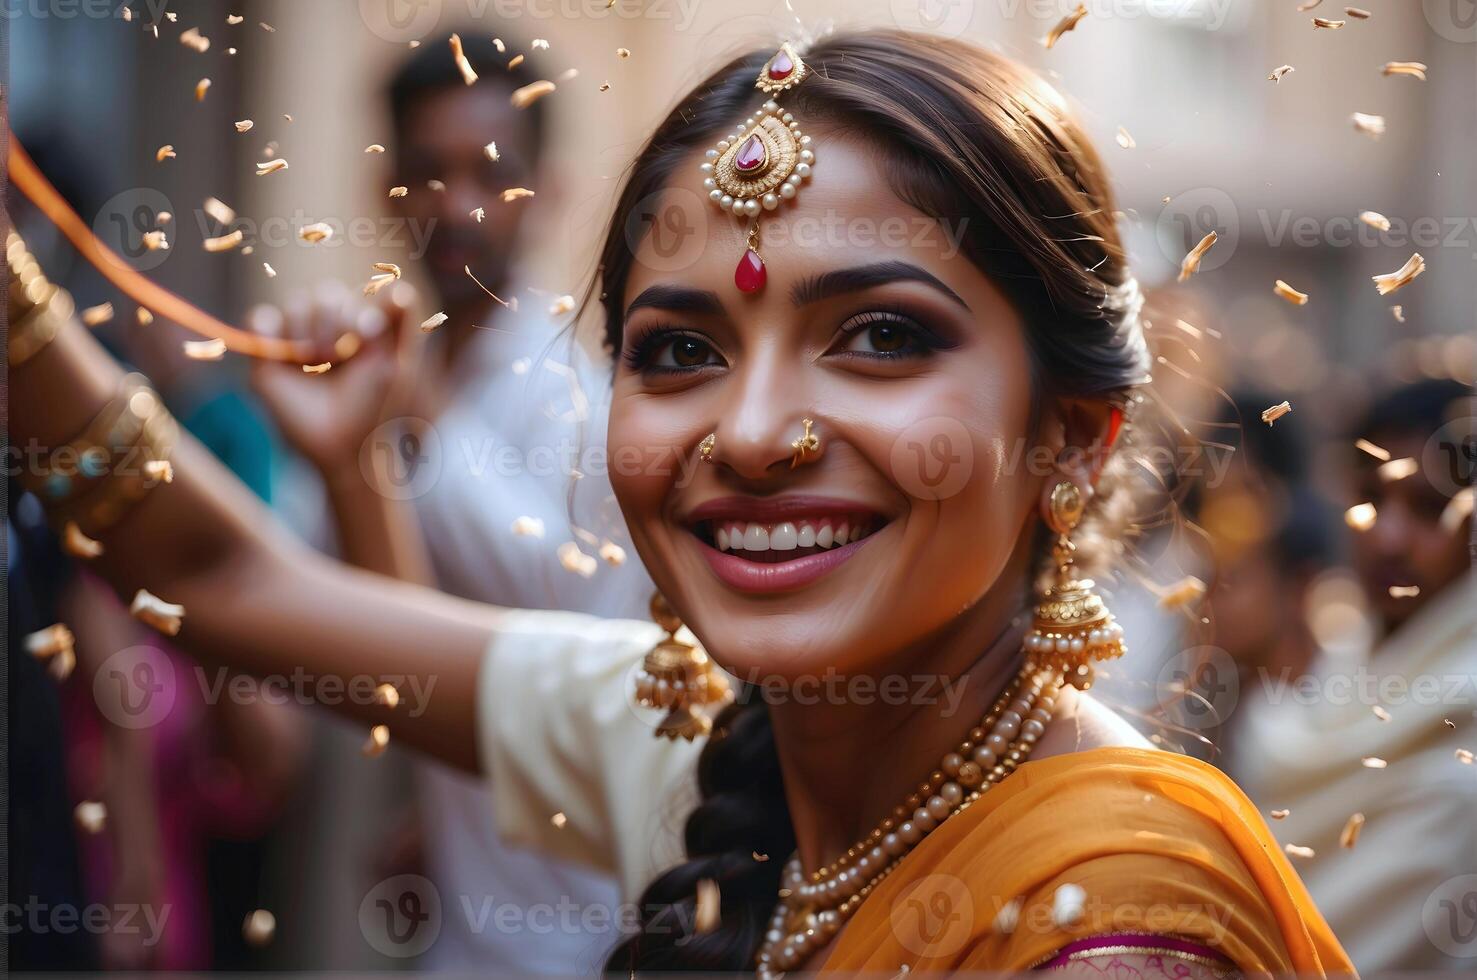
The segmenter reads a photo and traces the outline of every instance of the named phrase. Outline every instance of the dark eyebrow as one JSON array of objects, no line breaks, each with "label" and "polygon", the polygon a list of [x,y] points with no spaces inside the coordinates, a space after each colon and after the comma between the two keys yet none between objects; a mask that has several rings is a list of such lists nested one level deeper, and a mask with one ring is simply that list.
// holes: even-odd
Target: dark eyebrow
[{"label": "dark eyebrow", "polygon": [[931,287],[965,309],[970,309],[961,297],[936,277],[919,267],[903,261],[887,261],[867,265],[831,271],[799,281],[792,290],[791,297],[795,305],[802,306],[838,295],[896,282],[917,282]]},{"label": "dark eyebrow", "polygon": [[724,312],[721,301],[715,292],[670,285],[656,285],[648,288],[638,295],[627,308],[623,319],[628,320],[635,311],[644,308],[655,308],[678,312],[720,315]]}]

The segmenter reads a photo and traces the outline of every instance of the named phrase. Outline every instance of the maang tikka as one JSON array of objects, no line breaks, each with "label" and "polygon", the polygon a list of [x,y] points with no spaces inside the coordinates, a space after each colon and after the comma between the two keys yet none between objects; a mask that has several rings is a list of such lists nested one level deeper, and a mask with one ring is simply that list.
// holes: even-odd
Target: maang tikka
[{"label": "maang tikka", "polygon": [[760,251],[759,219],[761,212],[777,210],[783,200],[793,200],[810,173],[815,158],[810,136],[803,134],[792,114],[780,107],[773,97],[803,81],[811,71],[788,41],[764,64],[755,83],[770,99],[707,152],[701,168],[709,198],[721,209],[748,222],[746,249],[735,270],[735,286],[745,293],[761,291],[768,278]]}]

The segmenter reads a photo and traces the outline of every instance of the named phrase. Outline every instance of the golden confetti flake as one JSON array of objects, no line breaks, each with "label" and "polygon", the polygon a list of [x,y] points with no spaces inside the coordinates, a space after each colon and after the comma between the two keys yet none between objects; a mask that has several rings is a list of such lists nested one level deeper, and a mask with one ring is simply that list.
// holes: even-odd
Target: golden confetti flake
[{"label": "golden confetti flake", "polygon": [[1283,401],[1264,410],[1261,414],[1261,418],[1264,423],[1270,426],[1278,419],[1291,412],[1292,409],[1289,401]]},{"label": "golden confetti flake", "polygon": [[258,909],[249,913],[244,919],[242,930],[243,939],[250,945],[256,947],[265,946],[271,942],[275,933],[276,925],[275,916],[269,911],[262,909]]},{"label": "golden confetti flake", "polygon": [[97,835],[105,829],[107,816],[107,810],[105,804],[100,801],[89,801],[80,802],[74,809],[74,820],[79,829],[89,835]]},{"label": "golden confetti flake", "polygon": [[492,41],[495,48],[498,53],[506,53],[506,46],[502,39],[498,37],[494,37]]},{"label": "golden confetti flake", "polygon": [[616,50],[616,54],[618,58],[623,60],[631,58],[631,53],[630,49],[623,47],[618,47]]},{"label": "golden confetti flake", "polygon": [[139,326],[146,327],[152,324],[155,318],[152,312],[145,308],[141,307],[136,309],[136,320]]},{"label": "golden confetti flake", "polygon": [[541,539],[545,536],[545,525],[542,519],[530,516],[520,516],[513,521],[510,528],[512,534],[516,536],[523,536]]},{"label": "golden confetti flake", "polygon": [[1461,763],[1467,765],[1474,765],[1474,753],[1468,749],[1459,748],[1455,750],[1455,758]]},{"label": "golden confetti flake", "polygon": [[199,53],[204,53],[208,51],[211,43],[209,39],[202,34],[197,27],[191,27],[180,34],[179,40],[182,44]]},{"label": "golden confetti flake", "polygon": [[26,637],[25,644],[28,654],[39,661],[47,661],[54,657],[65,653],[69,654],[74,651],[75,637],[68,627],[59,622],[48,627],[30,634]]},{"label": "golden confetti flake", "polygon": [[376,702],[380,705],[392,709],[398,707],[400,700],[399,690],[390,683],[382,683],[376,687],[375,694]]},{"label": "golden confetti flake", "polygon": [[1161,608],[1172,609],[1184,607],[1200,599],[1206,593],[1206,583],[1195,576],[1188,576],[1162,590],[1158,590],[1158,603]]},{"label": "golden confetti flake", "polygon": [[1412,598],[1416,597],[1420,594],[1420,590],[1419,586],[1401,586],[1397,585],[1388,587],[1388,594],[1393,598]]},{"label": "golden confetti flake", "polygon": [[130,606],[130,614],[136,619],[169,636],[173,636],[179,633],[185,613],[183,606],[166,602],[144,589],[139,589],[135,595]]},{"label": "golden confetti flake", "polygon": [[91,329],[111,321],[115,317],[114,308],[110,301],[81,310],[80,317],[83,324]]},{"label": "golden confetti flake", "polygon": [[1295,71],[1295,67],[1285,64],[1274,69],[1268,74],[1267,79],[1279,83],[1281,79],[1284,75]]},{"label": "golden confetti flake", "polygon": [[1423,273],[1425,266],[1425,261],[1419,252],[1412,254],[1402,267],[1394,272],[1371,277],[1380,295],[1386,295],[1401,288]]},{"label": "golden confetti flake", "polygon": [[1366,224],[1381,231],[1389,231],[1391,227],[1391,223],[1387,217],[1380,213],[1371,211],[1364,211],[1359,214],[1359,219]]},{"label": "golden confetti flake", "polygon": [[1341,831],[1339,841],[1340,847],[1346,849],[1352,849],[1356,844],[1366,821],[1364,814],[1357,812],[1349,817]]},{"label": "golden confetti flake", "polygon": [[201,78],[196,84],[194,92],[196,101],[203,102],[212,83],[209,78]]},{"label": "golden confetti flake", "polygon": [[1464,487],[1453,496],[1444,508],[1439,521],[1441,528],[1448,533],[1453,533],[1460,528],[1463,521],[1472,514],[1474,503],[1477,493],[1472,487]]},{"label": "golden confetti flake", "polygon": [[1411,457],[1389,460],[1377,468],[1377,473],[1381,480],[1387,482],[1395,482],[1406,478],[1420,471],[1420,465],[1418,461]]},{"label": "golden confetti flake", "polygon": [[562,316],[572,311],[575,307],[575,301],[572,295],[562,295],[557,297],[551,304],[548,311],[550,316]]},{"label": "golden confetti flake", "polygon": [[205,239],[203,243],[205,251],[215,253],[233,250],[239,246],[244,239],[244,232],[239,229],[224,235]]},{"label": "golden confetti flake", "polygon": [[1361,438],[1356,441],[1355,447],[1369,455],[1384,462],[1391,460],[1391,455],[1389,451],[1366,439]]},{"label": "golden confetti flake", "polygon": [[103,544],[87,536],[75,521],[68,521],[64,527],[63,544],[66,551],[73,556],[85,560],[97,558],[103,553]]},{"label": "golden confetti flake", "polygon": [[1289,816],[1291,811],[1288,809],[1275,809],[1270,811],[1270,816],[1276,820],[1282,820]]},{"label": "golden confetti flake", "polygon": [[386,152],[385,148],[382,144],[374,143],[366,147],[364,151],[365,154],[382,154]]},{"label": "golden confetti flake", "polygon": [[142,243],[145,248],[151,251],[166,250],[170,247],[165,232],[158,230],[151,230],[143,234],[142,239]]},{"label": "golden confetti flake", "polygon": [[166,144],[159,147],[156,153],[156,162],[162,162],[167,159],[175,159],[177,156],[173,144]]},{"label": "golden confetti flake", "polygon": [[624,564],[626,560],[626,554],[625,550],[613,542],[606,540],[600,547],[598,553],[600,558],[613,567],[618,567]]},{"label": "golden confetti flake", "polygon": [[1012,935],[1018,926],[1023,903],[1018,896],[1003,904],[999,909],[991,924],[992,931],[999,935]]},{"label": "golden confetti flake", "polygon": [[521,53],[516,55],[507,62],[506,66],[506,70],[513,71],[523,64],[525,60],[525,55]]},{"label": "golden confetti flake", "polygon": [[427,181],[427,188],[434,192],[443,192],[446,190],[446,186],[443,181],[436,179],[431,179]]},{"label": "golden confetti flake", "polygon": [[372,727],[368,738],[361,751],[364,756],[370,758],[376,758],[383,754],[390,742],[390,733],[388,725],[380,724]]},{"label": "golden confetti flake", "polygon": [[479,207],[469,212],[469,216],[478,223],[482,223],[484,221],[486,213],[485,208]]},{"label": "golden confetti flake", "polygon": [[483,148],[484,156],[491,162],[498,162],[500,157],[497,145],[495,141],[487,143]]},{"label": "golden confetti flake", "polygon": [[207,198],[202,205],[203,210],[212,218],[223,225],[230,225],[237,217],[235,210],[213,196]]},{"label": "golden confetti flake", "polygon": [[224,340],[217,338],[200,341],[183,341],[182,348],[185,356],[193,360],[208,361],[217,361],[222,359],[227,351],[227,347]]},{"label": "golden confetti flake", "polygon": [[1378,705],[1374,705],[1371,710],[1375,717],[1382,722],[1387,722],[1391,720],[1391,714],[1382,706]]},{"label": "golden confetti flake", "polygon": [[550,816],[550,824],[556,829],[562,830],[566,827],[568,822],[567,817],[563,812],[557,812]]},{"label": "golden confetti flake", "polygon": [[767,863],[770,859],[768,854],[763,854],[757,851],[752,851],[751,854],[752,859],[757,863]]},{"label": "golden confetti flake", "polygon": [[1360,532],[1365,532],[1372,528],[1376,520],[1377,516],[1375,505],[1371,502],[1365,502],[1353,506],[1347,509],[1344,514],[1345,523],[1351,528]]},{"label": "golden confetti flake", "polygon": [[1313,848],[1289,843],[1283,846],[1285,853],[1290,857],[1301,859],[1311,859],[1315,857],[1316,853]]},{"label": "golden confetti flake", "polygon": [[512,187],[501,192],[500,198],[503,203],[509,203],[516,200],[536,196],[533,190],[521,187]]},{"label": "golden confetti flake", "polygon": [[1413,77],[1424,82],[1427,78],[1427,64],[1416,62],[1392,62],[1385,63],[1381,72],[1385,76],[1403,75]]},{"label": "golden confetti flake", "polygon": [[1390,308],[1392,315],[1397,322],[1402,324],[1406,322],[1403,312],[1403,305],[1392,305]]},{"label": "golden confetti flake", "polygon": [[548,39],[539,38],[535,38],[531,41],[530,48],[533,50],[548,50],[550,46]]},{"label": "golden confetti flake", "polygon": [[598,566],[597,560],[593,556],[583,553],[575,542],[566,542],[558,547],[557,556],[561,564],[566,570],[585,578],[593,576]]},{"label": "golden confetti flake", "polygon": [[699,880],[696,891],[696,910],[694,928],[695,932],[700,935],[712,932],[717,929],[720,923],[720,912],[721,900],[719,887],[715,880],[706,878]]},{"label": "golden confetti flake", "polygon": [[314,244],[329,240],[333,235],[333,229],[327,222],[319,222],[304,226],[299,232],[299,238],[307,243]]},{"label": "golden confetti flake", "polygon": [[556,83],[563,83],[571,81],[578,77],[580,73],[577,68],[571,67],[560,73],[556,78]]},{"label": "golden confetti flake", "polygon": [[256,176],[264,176],[289,169],[289,163],[284,159],[271,159],[257,164]]},{"label": "golden confetti flake", "polygon": [[1117,129],[1115,138],[1117,143],[1121,148],[1128,149],[1132,149],[1136,147],[1136,142],[1131,134],[1121,124]]},{"label": "golden confetti flake", "polygon": [[144,472],[146,477],[158,483],[169,484],[173,483],[174,473],[172,463],[168,460],[152,460],[144,464]]},{"label": "golden confetti flake", "polygon": [[611,87],[609,80],[602,82],[598,87],[598,91],[603,93],[609,91]]},{"label": "golden confetti flake", "polygon": [[1315,30],[1320,29],[1337,30],[1345,26],[1346,21],[1314,17],[1312,21]]},{"label": "golden confetti flake", "polygon": [[1387,768],[1388,763],[1385,759],[1374,756],[1370,756],[1362,758],[1361,763],[1365,768],[1381,770]]},{"label": "golden confetti flake", "polygon": [[273,26],[266,22],[259,22],[259,27],[264,31],[268,33],[276,33],[276,30]]},{"label": "golden confetti flake", "polygon": [[424,333],[428,333],[432,332],[446,322],[449,318],[447,314],[443,312],[437,312],[423,321],[420,325],[420,330]]},{"label": "golden confetti flake", "polygon": [[391,188],[388,193],[388,198],[405,198],[408,194],[408,187],[402,185],[398,185]]},{"label": "golden confetti flake", "polygon": [[1079,3],[1077,7],[1061,19],[1042,40],[1042,44],[1048,49],[1053,48],[1063,35],[1075,29],[1078,24],[1088,13],[1087,7],[1083,4]]},{"label": "golden confetti flake", "polygon": [[227,24],[234,26],[238,25],[244,22],[244,16],[232,14],[227,16]]},{"label": "golden confetti flake", "polygon": [[1386,122],[1384,116],[1356,112],[1351,114],[1350,120],[1356,130],[1375,139],[1381,138],[1386,130]]},{"label": "golden confetti flake", "polygon": [[1279,279],[1274,284],[1274,294],[1292,304],[1299,306],[1306,305],[1309,299],[1309,295],[1299,291],[1286,282]]},{"label": "golden confetti flake", "polygon": [[315,375],[327,373],[332,367],[332,362],[323,362],[315,364],[305,364],[301,366],[303,373],[311,375]]},{"label": "golden confetti flake", "polygon": [[1370,11],[1360,8],[1350,6],[1344,8],[1344,12],[1349,18],[1365,20],[1370,19],[1372,15]]},{"label": "golden confetti flake", "polygon": [[254,121],[250,119],[245,119],[234,122],[234,128],[239,133],[245,133],[251,131],[254,127]]},{"label": "golden confetti flake", "polygon": [[525,109],[540,99],[554,92],[557,87],[553,81],[547,80],[540,80],[524,86],[514,91],[510,97],[511,105],[516,109]]},{"label": "golden confetti flake", "polygon": [[277,276],[277,272],[270,263],[263,262],[263,271],[268,278],[274,278]]},{"label": "golden confetti flake", "polygon": [[1218,236],[1215,231],[1211,231],[1200,240],[1186,255],[1182,260],[1177,280],[1183,282],[1198,270],[1203,257],[1218,240]]},{"label": "golden confetti flake", "polygon": [[449,40],[450,49],[455,63],[466,85],[471,86],[477,81],[478,76],[464,53],[461,37],[456,33],[451,33]]}]

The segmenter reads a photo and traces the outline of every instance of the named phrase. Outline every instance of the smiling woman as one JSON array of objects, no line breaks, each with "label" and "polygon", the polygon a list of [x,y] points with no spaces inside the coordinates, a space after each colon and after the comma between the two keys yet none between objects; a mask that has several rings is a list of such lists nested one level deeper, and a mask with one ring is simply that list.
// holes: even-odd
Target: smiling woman
[{"label": "smiling woman", "polygon": [[[144,585],[188,609],[182,644],[250,671],[406,672],[407,650],[442,692],[420,717],[395,718],[397,738],[492,773],[503,832],[618,871],[643,894],[638,928],[609,958],[613,973],[754,969],[764,978],[799,969],[878,972],[1124,969],[1178,976],[1353,971],[1251,803],[1214,768],[1152,748],[1089,694],[1092,661],[1124,652],[1123,633],[1085,572],[1121,556],[1135,408],[1150,362],[1103,167],[1055,91],[1020,66],[970,45],[893,32],[834,35],[810,50],[758,51],[721,69],[682,100],[638,155],[602,251],[598,297],[615,362],[609,436],[612,483],[639,554],[667,601],[654,603],[657,626],[485,608],[345,571],[292,547],[186,439],[175,483],[131,497],[132,513],[85,526],[106,548],[99,568],[121,587]],[[102,417],[119,372],[74,323],[11,377],[18,436],[57,446]],[[669,733],[703,733],[696,713],[723,691],[708,656],[740,683],[703,743],[658,742],[624,695],[669,710]],[[684,860],[658,875],[653,860],[671,842],[669,789],[701,793],[685,810]],[[623,468],[656,449],[695,466]],[[637,228],[689,229],[676,251]],[[822,244],[797,231],[802,221],[830,229]],[[934,228],[937,234],[878,235],[883,228]]]}]

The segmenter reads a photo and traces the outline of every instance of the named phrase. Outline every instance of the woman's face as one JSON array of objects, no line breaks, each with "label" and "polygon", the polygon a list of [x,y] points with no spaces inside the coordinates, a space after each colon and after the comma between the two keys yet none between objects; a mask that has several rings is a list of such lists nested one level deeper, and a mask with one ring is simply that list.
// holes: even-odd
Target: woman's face
[{"label": "woman's face", "polygon": [[[677,169],[693,181],[664,193],[697,229],[696,244],[674,262],[671,236],[645,235],[625,289],[623,342],[616,367],[609,437],[611,475],[634,542],[657,584],[720,664],[749,681],[867,673],[949,625],[994,586],[1029,524],[1041,487],[1031,460],[1032,377],[1023,323],[1002,294],[956,247],[963,219],[930,220],[894,195],[873,155],[833,131],[819,129],[815,172],[796,199],[759,219],[768,284],[755,294],[736,289],[733,272],[745,246],[745,224],[700,199],[701,215],[684,203],[701,194],[700,154]],[[821,450],[792,469],[792,458],[808,417]],[[699,463],[699,443],[716,433],[712,463]]]}]

